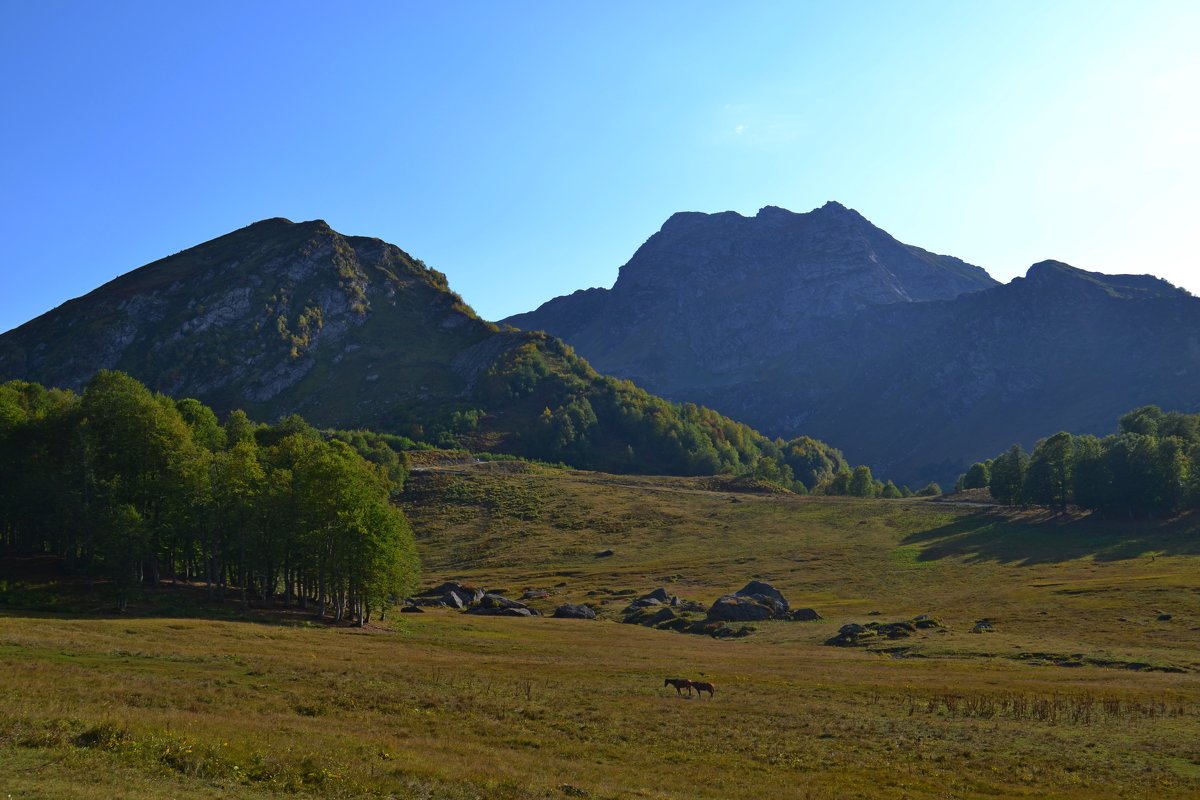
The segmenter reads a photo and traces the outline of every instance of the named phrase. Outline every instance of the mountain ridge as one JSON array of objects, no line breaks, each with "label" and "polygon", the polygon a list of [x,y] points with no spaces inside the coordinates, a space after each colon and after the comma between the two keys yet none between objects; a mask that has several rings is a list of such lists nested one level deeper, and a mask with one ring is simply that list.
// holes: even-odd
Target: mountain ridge
[{"label": "mountain ridge", "polygon": [[[898,242],[856,212],[831,202],[804,215],[766,206],[753,219],[730,213],[675,215],[630,258],[611,289],[589,289],[546,302],[535,310],[503,321],[560,335],[603,371],[629,378],[673,400],[699,402],[745,421],[770,435],[787,437],[800,430],[840,445],[851,459],[904,482],[947,481],[974,461],[1057,429],[1101,433],[1123,411],[1149,402],[1191,411],[1200,398],[1187,379],[1200,375],[1200,300],[1151,275],[1102,275],[1049,259],[1031,266],[1025,276],[1001,285],[977,267]],[[755,278],[736,285],[694,286],[712,273],[714,227],[721,230],[762,218],[772,223],[757,242],[731,242],[751,264],[743,268]],[[644,278],[696,257],[708,253],[709,273],[674,271],[675,282]],[[795,303],[795,263],[826,281]],[[1054,364],[1054,351],[1071,352],[1070,363]],[[1142,376],[1122,387],[1121,373]],[[684,239],[676,248],[665,232]]]},{"label": "mountain ridge", "polygon": [[321,427],[373,429],[447,446],[508,453],[612,471],[688,474],[751,473],[790,485],[798,474],[809,488],[844,464],[840,452],[810,439],[787,449],[744,425],[698,406],[669,403],[628,382],[602,376],[559,339],[485,322],[451,289],[445,276],[394,245],[372,237],[343,236],[320,220],[297,223],[272,217],[135,269],[0,336],[0,376],[78,390],[99,370],[120,370],[167,395],[195,397],[222,413],[238,408],[266,421],[297,413]]}]

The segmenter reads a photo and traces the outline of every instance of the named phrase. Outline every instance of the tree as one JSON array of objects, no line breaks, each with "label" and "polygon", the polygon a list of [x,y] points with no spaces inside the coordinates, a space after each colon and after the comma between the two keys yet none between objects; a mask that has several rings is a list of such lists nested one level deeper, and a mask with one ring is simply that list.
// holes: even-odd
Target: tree
[{"label": "tree", "polygon": [[1014,444],[1006,453],[996,458],[992,466],[989,487],[991,496],[1001,502],[1012,505],[1022,501],[1022,492],[1029,458],[1019,444]]},{"label": "tree", "polygon": [[1075,451],[1072,434],[1061,432],[1049,438],[1038,442],[1030,459],[1022,491],[1023,496],[1034,503],[1065,510],[1071,490]]},{"label": "tree", "polygon": [[875,497],[875,484],[869,467],[865,465],[860,465],[853,470],[847,489],[847,493],[852,496],[859,497]]},{"label": "tree", "polygon": [[1072,479],[1072,492],[1075,502],[1080,506],[1090,509],[1100,509],[1107,504],[1112,495],[1112,476],[1104,456],[1104,447],[1099,439],[1092,435],[1074,436],[1074,469]]},{"label": "tree", "polygon": [[962,487],[964,489],[986,488],[990,482],[990,470],[988,465],[982,462],[975,462],[967,471],[964,476]]}]

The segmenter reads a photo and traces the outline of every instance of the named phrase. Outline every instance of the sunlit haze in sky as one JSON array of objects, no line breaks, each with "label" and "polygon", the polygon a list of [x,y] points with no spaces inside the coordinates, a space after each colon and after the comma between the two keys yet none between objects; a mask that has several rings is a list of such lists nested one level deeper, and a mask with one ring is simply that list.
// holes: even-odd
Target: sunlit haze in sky
[{"label": "sunlit haze in sky", "polygon": [[832,199],[854,208],[902,241],[978,264],[1004,282],[1047,257],[1099,272],[1153,273],[1200,294],[1200,2],[787,2],[103,3],[2,1],[0,163],[0,331],[7,330],[130,269],[266,217],[322,218],[343,233],[385,238],[448,275],[452,287],[489,320],[531,309],[553,296],[614,282],[619,266],[676,210],[753,213],[766,204],[805,212]]}]

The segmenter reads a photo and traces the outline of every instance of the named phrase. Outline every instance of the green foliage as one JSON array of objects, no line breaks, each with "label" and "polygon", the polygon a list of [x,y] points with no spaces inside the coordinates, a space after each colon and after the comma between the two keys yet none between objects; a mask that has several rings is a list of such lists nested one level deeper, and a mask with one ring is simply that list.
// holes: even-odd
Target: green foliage
[{"label": "green foliage", "polygon": [[994,459],[991,471],[989,486],[990,493],[993,498],[1010,505],[1020,503],[1023,497],[1023,489],[1029,458],[1019,445],[1015,444],[1006,453]]},{"label": "green foliage", "polygon": [[940,485],[936,482],[932,482],[916,492],[916,496],[923,497],[929,497],[940,496],[942,492]]},{"label": "green foliage", "polygon": [[1085,508],[1129,516],[1169,516],[1200,505],[1200,414],[1165,413],[1156,406],[1143,406],[1120,417],[1117,434],[1100,439],[1091,435],[1073,436],[1063,431],[1039,442],[1027,462],[1017,445],[995,461],[992,468],[992,495],[1005,502],[1029,502],[1061,509],[1071,502]]},{"label": "green foliage", "polygon": [[961,488],[966,489],[985,488],[989,485],[991,476],[989,463],[977,462],[968,469],[962,480]]},{"label": "green foliage", "polygon": [[563,342],[543,334],[521,334],[522,342],[503,353],[476,383],[473,401],[495,413],[460,409],[446,415],[435,440],[448,447],[473,444],[471,437],[487,441],[489,426],[501,421],[515,429],[515,436],[497,447],[518,456],[542,461],[567,463],[579,468],[625,473],[685,475],[733,474],[750,476],[791,489],[811,490],[848,466],[839,450],[805,436],[789,442],[773,440],[712,410],[689,403],[675,404],[649,394],[630,382],[601,376]]},{"label": "green foliage", "polygon": [[868,466],[864,465],[860,465],[854,469],[849,482],[848,489],[848,494],[857,497],[874,497],[876,493],[875,483]]},{"label": "green foliage", "polygon": [[61,555],[82,570],[110,577],[122,598],[138,583],[156,583],[165,578],[204,581],[215,594],[237,589],[243,602],[308,599],[364,622],[372,612],[415,587],[417,563],[411,528],[391,499],[408,475],[407,458],[382,437],[365,432],[344,432],[326,438],[298,417],[286,417],[273,427],[255,426],[240,412],[231,413],[222,428],[211,410],[194,400],[170,401],[122,373],[101,371],[92,378],[81,397],[17,381],[0,386],[0,550],[9,553]]}]

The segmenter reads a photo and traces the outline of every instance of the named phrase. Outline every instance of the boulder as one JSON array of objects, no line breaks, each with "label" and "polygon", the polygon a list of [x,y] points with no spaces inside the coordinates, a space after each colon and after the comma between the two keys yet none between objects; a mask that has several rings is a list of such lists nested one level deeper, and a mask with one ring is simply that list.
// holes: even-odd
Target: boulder
[{"label": "boulder", "polygon": [[735,595],[749,597],[762,602],[767,599],[774,601],[765,604],[774,606],[785,612],[789,610],[789,604],[785,597],[769,583],[754,580],[735,593]]},{"label": "boulder", "polygon": [[532,588],[526,590],[521,597],[522,601],[527,600],[546,599],[550,596],[550,592],[546,589]]},{"label": "boulder", "polygon": [[1167,613],[1161,613],[1156,618],[1157,621],[1169,621],[1172,619],[1172,615]]},{"label": "boulder", "polygon": [[423,608],[415,605],[406,605],[400,608],[400,613],[425,613]]},{"label": "boulder", "polygon": [[665,589],[661,587],[643,596],[643,599],[652,599],[656,600],[660,603],[670,603],[671,597]]},{"label": "boulder", "polygon": [[448,607],[458,610],[466,608],[470,601],[465,599],[456,591],[447,591],[441,598],[441,603]]},{"label": "boulder", "polygon": [[718,598],[708,610],[707,615],[710,620],[723,621],[754,621],[770,619],[774,613],[774,609],[749,597],[737,595],[727,595]]},{"label": "boulder", "polygon": [[664,607],[646,618],[639,620],[640,624],[651,626],[656,626],[662,623],[676,619],[676,615],[672,609],[668,607]]},{"label": "boulder", "polygon": [[419,594],[423,597],[435,597],[442,598],[448,593],[453,592],[461,598],[464,605],[468,605],[481,599],[485,593],[482,589],[465,585],[457,581],[447,581],[440,585],[424,591]]},{"label": "boulder", "polygon": [[556,618],[577,619],[596,619],[595,611],[587,605],[563,604],[558,607],[552,616]]},{"label": "boulder", "polygon": [[595,558],[601,558],[610,557],[614,555],[614,550],[610,549],[606,549],[604,550],[598,551],[593,554]]},{"label": "boulder", "polygon": [[789,618],[795,621],[818,621],[822,619],[821,615],[813,609],[809,608],[804,608],[800,609],[795,609],[790,612]]},{"label": "boulder", "polygon": [[538,615],[535,611],[526,607],[510,607],[496,606],[486,607],[482,605],[478,605],[464,612],[471,615],[528,617]]},{"label": "boulder", "polygon": [[662,602],[655,598],[645,597],[631,602],[622,613],[627,614],[632,614],[644,608],[650,607],[661,606]]},{"label": "boulder", "polygon": [[972,633],[987,633],[994,632],[995,630],[994,626],[990,620],[982,619],[975,623],[971,630]]},{"label": "boulder", "polygon": [[824,644],[834,646],[854,646],[858,644],[865,638],[875,637],[875,629],[855,623],[850,623],[840,627],[837,635],[827,640]]},{"label": "boulder", "polygon": [[499,594],[487,593],[479,599],[477,607],[488,609],[500,608],[515,609],[526,609],[527,607],[521,602],[507,598]]}]

